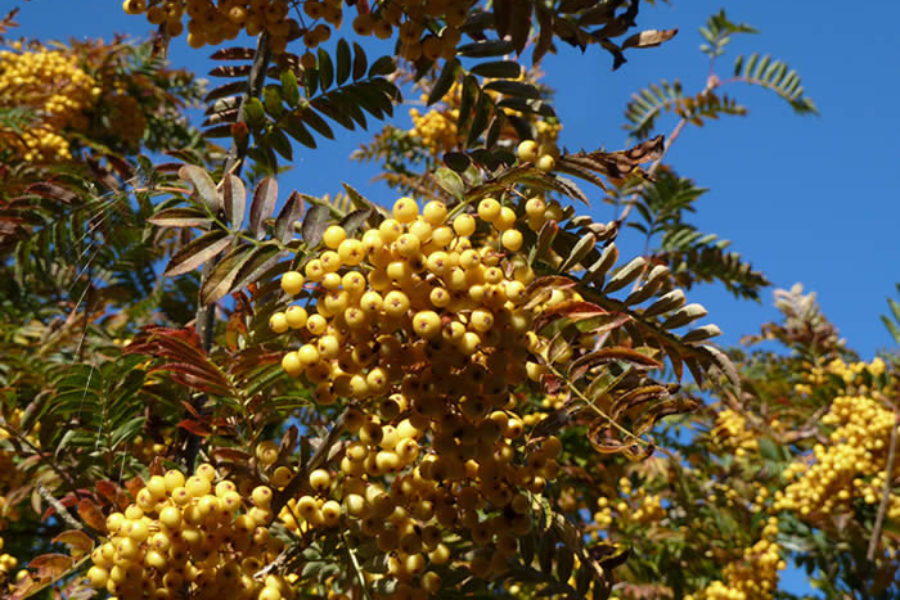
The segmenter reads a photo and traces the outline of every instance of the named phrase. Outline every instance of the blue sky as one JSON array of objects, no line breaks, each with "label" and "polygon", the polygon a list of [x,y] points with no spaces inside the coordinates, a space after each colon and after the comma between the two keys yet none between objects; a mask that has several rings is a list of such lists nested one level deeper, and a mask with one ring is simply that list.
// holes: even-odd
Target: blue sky
[{"label": "blue sky", "polygon": [[[621,148],[625,142],[621,115],[631,92],[659,79],[680,79],[688,91],[702,88],[709,63],[699,52],[697,28],[712,13],[724,7],[734,21],[745,21],[761,30],[759,35],[737,37],[719,66],[727,74],[737,54],[758,50],[783,59],[801,74],[806,90],[819,107],[821,117],[797,117],[782,100],[760,90],[736,86],[728,91],[751,109],[749,114],[686,130],[671,150],[667,162],[711,191],[699,201],[695,225],[733,241],[733,247],[782,288],[800,282],[817,293],[822,306],[851,346],[868,358],[892,342],[878,319],[900,276],[900,195],[892,178],[900,166],[900,112],[894,107],[900,91],[900,4],[889,1],[866,5],[877,9],[865,15],[850,13],[847,3],[827,0],[817,2],[676,0],[672,5],[644,6],[638,19],[642,29],[679,27],[680,34],[662,48],[628,52],[629,63],[611,73],[609,56],[593,47],[584,57],[571,50],[545,61],[549,84],[558,91],[556,107],[564,125],[560,141],[570,149]],[[123,15],[116,0],[33,0],[28,3],[5,1],[3,7],[21,5],[20,34],[43,38],[110,37],[113,31],[144,38],[150,30],[142,18]],[[348,153],[369,137],[353,131],[315,151],[297,148],[295,170],[281,179],[282,190],[298,189],[312,194],[334,193],[344,180],[383,203],[393,199],[383,189],[368,185],[376,170],[347,161]],[[724,333],[721,342],[730,345],[776,316],[768,289],[761,304],[736,300],[716,287],[695,289],[688,297],[705,304]],[[181,39],[172,44],[172,63],[204,73],[209,69],[208,50],[191,51]],[[596,219],[610,219],[611,210],[598,202],[593,208]],[[791,589],[803,590],[796,572],[787,577]],[[667,133],[674,123],[663,120],[661,130]],[[396,112],[406,123],[408,106]]]},{"label": "blue sky", "polygon": [[[642,28],[679,28],[680,34],[662,48],[630,51],[628,64],[612,73],[608,55],[592,47],[583,57],[570,50],[544,61],[548,83],[557,90],[556,108],[564,124],[560,142],[570,149],[621,148],[625,142],[621,113],[632,92],[654,81],[680,79],[688,91],[702,88],[709,64],[699,50],[697,28],[712,13],[724,7],[732,19],[755,25],[761,34],[736,37],[719,67],[727,74],[737,54],[758,50],[783,59],[801,74],[806,90],[819,106],[821,116],[798,117],[775,95],[736,84],[728,91],[751,110],[749,116],[726,118],[701,129],[688,128],[674,144],[667,159],[679,172],[711,190],[699,201],[695,224],[734,242],[732,247],[768,275],[777,286],[788,287],[798,281],[817,293],[820,304],[850,344],[866,358],[892,343],[878,318],[900,277],[899,195],[889,177],[900,167],[900,112],[893,108],[900,86],[900,30],[891,25],[900,19],[900,3],[879,3],[877,18],[866,17],[864,25],[839,2],[738,2],[693,0],[643,7],[638,20]],[[143,18],[124,15],[114,0],[34,0],[3,3],[22,6],[20,33],[43,38],[110,37],[114,30],[142,38],[150,31]],[[392,199],[383,189],[368,184],[376,170],[347,161],[348,153],[368,138],[364,132],[346,132],[334,142],[324,141],[317,152],[297,148],[295,170],[281,179],[282,188],[317,194],[339,191],[339,181],[346,181],[383,203]],[[721,343],[732,344],[776,315],[767,290],[762,304],[736,300],[714,286],[696,289],[688,296],[707,305],[711,319],[725,331]],[[210,68],[206,50],[190,50],[181,38],[174,43],[170,56],[176,66],[187,66],[202,75]],[[592,209],[597,219],[610,219],[610,209],[597,201]],[[409,107],[399,107],[396,114],[406,122]],[[662,119],[660,130],[667,133],[674,123]]]}]

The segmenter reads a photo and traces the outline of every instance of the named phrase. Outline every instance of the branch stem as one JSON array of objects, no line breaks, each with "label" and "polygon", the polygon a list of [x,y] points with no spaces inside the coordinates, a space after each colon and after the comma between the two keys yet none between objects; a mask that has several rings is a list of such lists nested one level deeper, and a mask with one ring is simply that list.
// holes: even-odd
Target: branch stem
[{"label": "branch stem", "polygon": [[874,562],[888,506],[890,502],[894,465],[896,457],[898,441],[898,428],[900,428],[900,416],[895,408],[894,415],[894,422],[892,427],[889,450],[886,467],[884,484],[882,496],[867,551],[867,561]]}]

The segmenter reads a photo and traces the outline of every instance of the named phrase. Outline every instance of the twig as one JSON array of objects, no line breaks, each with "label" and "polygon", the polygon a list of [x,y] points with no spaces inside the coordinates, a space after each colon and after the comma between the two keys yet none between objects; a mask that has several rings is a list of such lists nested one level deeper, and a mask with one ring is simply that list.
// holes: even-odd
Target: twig
[{"label": "twig", "polygon": [[73,517],[66,507],[47,490],[43,483],[37,482],[36,489],[41,498],[51,505],[63,521],[73,529],[84,530],[84,525]]},{"label": "twig", "polygon": [[875,554],[881,534],[886,513],[891,498],[892,476],[897,447],[898,429],[900,426],[900,418],[895,407],[894,414],[894,422],[892,427],[889,451],[887,460],[883,493],[876,517],[867,552],[867,560],[873,562],[875,558]]},{"label": "twig", "polygon": [[362,569],[360,565],[353,549],[347,542],[345,534],[342,530],[340,535],[351,561],[351,563],[358,578],[362,594],[366,600],[372,600],[369,592]]}]

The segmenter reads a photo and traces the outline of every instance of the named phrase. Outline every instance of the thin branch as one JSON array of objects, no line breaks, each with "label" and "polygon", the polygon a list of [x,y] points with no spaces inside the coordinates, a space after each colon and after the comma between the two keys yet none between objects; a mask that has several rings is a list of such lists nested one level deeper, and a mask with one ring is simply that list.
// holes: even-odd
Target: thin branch
[{"label": "thin branch", "polygon": [[73,517],[66,507],[47,490],[43,483],[38,482],[36,486],[36,490],[43,500],[52,506],[61,519],[71,528],[80,530],[84,530],[84,525]]},{"label": "thin branch", "polygon": [[895,408],[894,413],[894,422],[892,427],[889,451],[886,467],[884,485],[881,501],[879,506],[868,547],[867,554],[867,560],[871,562],[875,561],[875,555],[881,535],[885,517],[889,503],[890,503],[894,464],[897,450],[898,432],[898,427],[900,427],[900,416]]}]

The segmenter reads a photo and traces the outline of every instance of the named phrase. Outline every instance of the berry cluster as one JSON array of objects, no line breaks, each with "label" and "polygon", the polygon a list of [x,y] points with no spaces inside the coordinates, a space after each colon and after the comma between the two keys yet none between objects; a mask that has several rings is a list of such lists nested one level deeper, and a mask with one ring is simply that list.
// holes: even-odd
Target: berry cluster
[{"label": "berry cluster", "polygon": [[[452,562],[482,579],[505,572],[518,547],[517,538],[532,529],[533,495],[558,475],[559,438],[551,437],[526,445],[525,430],[538,420],[514,388],[543,374],[532,354],[548,354],[548,343],[533,333],[530,326],[543,309],[577,296],[568,290],[556,290],[543,301],[525,303],[534,274],[520,253],[523,243],[516,210],[488,197],[478,202],[476,215],[463,212],[451,218],[442,202],[430,202],[420,211],[414,199],[401,197],[393,206],[392,216],[356,239],[339,226],[328,227],[323,234],[325,249],[305,264],[304,273],[290,271],[280,280],[284,292],[306,300],[270,317],[271,330],[300,337],[299,348],[286,353],[281,364],[287,373],[310,382],[319,405],[350,401],[345,426],[351,435],[336,471],[321,469],[311,472],[305,494],[290,500],[280,515],[287,528],[300,532],[337,527],[365,538],[375,538],[380,551],[387,553],[388,574],[366,573],[372,580],[389,576],[410,593],[432,593],[440,587],[440,576],[428,567]],[[470,551],[452,556],[445,540],[460,534],[474,542]]]},{"label": "berry cluster", "polygon": [[7,553],[2,552],[4,545],[4,541],[2,537],[0,537],[0,585],[6,584],[10,578],[10,575],[18,565],[18,560],[13,556]]},{"label": "berry cluster", "polygon": [[[273,494],[269,487],[259,486],[242,495],[231,481],[222,480],[215,484],[216,472],[210,464],[201,464],[189,478],[177,470],[151,477],[124,512],[111,513],[106,522],[109,539],[92,552],[93,565],[86,575],[93,588],[105,589],[119,599],[152,597],[159,598],[212,598],[230,597],[259,600],[277,600],[293,597],[293,590],[281,576],[269,575],[262,580],[254,578],[263,566],[273,561],[283,547],[283,542],[270,535],[268,526],[273,516],[269,507]],[[245,508],[245,496],[249,496],[249,508]]]},{"label": "berry cluster", "polygon": [[730,563],[723,568],[724,582],[716,580],[699,593],[685,596],[685,600],[771,600],[778,584],[778,571],[786,568],[786,562],[780,558],[779,545],[775,542],[778,531],[778,518],[770,517],[762,533],[761,539],[752,546],[746,549],[741,560]]},{"label": "berry cluster", "polygon": [[[340,29],[344,17],[341,0],[305,0],[298,2],[283,0],[155,0],[123,0],[123,10],[129,14],[145,14],[150,23],[161,26],[171,37],[181,35],[185,29],[184,20],[187,16],[188,43],[196,48],[234,39],[242,32],[254,36],[266,30],[270,37],[269,45],[275,54],[283,53],[290,39],[301,38],[305,48],[314,48],[328,40],[334,30]],[[357,3],[357,14],[351,26],[358,35],[389,39],[396,27],[401,42],[399,55],[413,62],[424,56],[431,59],[452,57],[461,36],[460,29],[466,18],[473,0],[434,2],[423,3],[417,0],[389,0],[371,8],[365,3]],[[296,9],[296,19],[291,17],[291,7]],[[436,28],[439,19],[444,24]]]},{"label": "berry cluster", "polygon": [[732,451],[736,457],[744,457],[749,452],[753,452],[758,449],[757,436],[755,432],[748,427],[745,417],[738,412],[731,409],[723,409],[717,413],[714,427],[710,433],[712,447],[719,452]]},{"label": "berry cluster", "polygon": [[[454,83],[442,99],[441,103],[423,115],[417,108],[411,108],[409,113],[413,124],[410,135],[418,139],[424,148],[434,155],[439,156],[456,148],[459,143],[458,121],[462,86],[458,83]],[[551,171],[555,166],[555,161],[559,154],[556,142],[562,126],[558,121],[550,121],[536,114],[527,114],[504,108],[506,114],[519,120],[533,125],[535,140],[526,141],[520,144],[517,152],[521,161],[534,162],[541,170]],[[511,125],[507,124],[500,136],[504,139],[519,139],[519,132]],[[500,93],[490,90],[485,91],[496,103],[502,99]],[[422,95],[422,102],[427,102],[427,95]],[[524,80],[526,75],[519,78]]]},{"label": "berry cluster", "polygon": [[409,113],[413,123],[413,127],[410,134],[420,140],[422,145],[430,152],[436,156],[441,155],[454,149],[459,144],[458,121],[458,109],[438,110],[433,108],[423,115],[415,108],[411,108]]},{"label": "berry cluster", "polygon": [[85,111],[100,93],[93,78],[80,68],[77,56],[41,47],[30,51],[6,50],[0,52],[0,107],[27,109],[31,112],[29,124],[20,131],[0,130],[0,154],[8,152],[25,161],[32,162],[66,161],[72,158],[68,141],[62,135],[63,129],[85,130],[88,124]]},{"label": "berry cluster", "polygon": [[[789,465],[783,475],[789,480],[802,475],[783,490],[775,492],[773,510],[788,510],[798,512],[802,517],[813,518],[845,510],[856,500],[872,506],[879,501],[883,489],[889,442],[892,428],[897,426],[893,412],[882,403],[870,397],[862,396],[838,396],[833,402],[829,411],[822,419],[823,424],[835,426],[829,445],[817,444],[814,448],[815,463],[810,465],[800,461]],[[889,514],[900,516],[900,496],[892,493]]]}]

